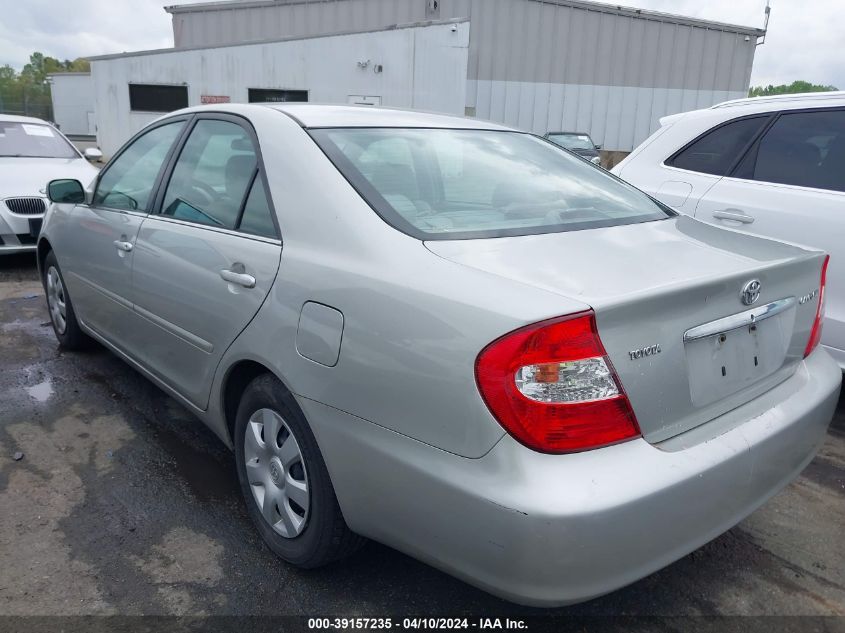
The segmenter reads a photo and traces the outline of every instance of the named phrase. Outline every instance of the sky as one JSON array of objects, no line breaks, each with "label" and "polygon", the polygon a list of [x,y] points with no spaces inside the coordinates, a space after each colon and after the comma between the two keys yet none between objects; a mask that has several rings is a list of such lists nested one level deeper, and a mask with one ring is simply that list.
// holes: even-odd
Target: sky
[{"label": "sky", "polygon": [[[173,45],[170,17],[163,9],[165,5],[190,3],[200,0],[0,0],[0,65],[8,64],[20,70],[34,49],[63,60],[92,55],[169,47]],[[831,84],[845,90],[845,54],[841,51],[845,38],[845,0],[771,0],[772,10],[766,43],[757,49],[751,85],[782,84],[801,79],[820,84]],[[749,26],[763,27],[765,0],[621,0],[623,5]]]}]

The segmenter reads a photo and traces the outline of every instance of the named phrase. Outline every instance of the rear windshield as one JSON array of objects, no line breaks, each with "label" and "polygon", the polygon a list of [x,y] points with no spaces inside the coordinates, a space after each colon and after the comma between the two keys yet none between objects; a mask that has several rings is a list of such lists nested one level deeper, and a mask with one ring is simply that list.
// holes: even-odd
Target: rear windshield
[{"label": "rear windshield", "polygon": [[0,157],[33,157],[56,158],[77,158],[80,156],[67,141],[51,126],[43,124],[0,121]]},{"label": "rear windshield", "polygon": [[590,136],[582,134],[549,134],[548,138],[553,142],[565,148],[572,150],[578,149],[585,150],[594,150],[595,146],[590,137]]},{"label": "rear windshield", "polygon": [[423,240],[470,239],[558,232],[623,225],[664,219],[674,214],[634,188],[602,170],[544,140],[526,133],[494,131],[437,129],[312,129],[312,136],[347,179],[384,220],[401,231]]}]

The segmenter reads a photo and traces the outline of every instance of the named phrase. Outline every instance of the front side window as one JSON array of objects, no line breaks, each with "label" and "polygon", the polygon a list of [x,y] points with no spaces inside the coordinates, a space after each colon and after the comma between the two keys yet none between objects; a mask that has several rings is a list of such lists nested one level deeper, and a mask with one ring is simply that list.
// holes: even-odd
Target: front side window
[{"label": "front side window", "polygon": [[117,209],[147,211],[154,186],[169,151],[182,129],[184,121],[176,121],[155,128],[134,140],[115,160],[106,170],[100,178],[94,198],[95,205]]},{"label": "front side window", "polygon": [[79,154],[72,147],[53,127],[45,124],[25,123],[0,120],[0,157],[70,158],[79,158]]},{"label": "front side window", "polygon": [[338,168],[382,218],[396,228],[419,239],[465,239],[558,232],[621,225],[664,219],[672,214],[634,188],[545,141],[524,133],[476,130],[386,129],[333,129],[311,130],[312,136]]},{"label": "front side window", "polygon": [[748,165],[743,165],[738,175],[760,181],[840,191],[845,191],[845,111],[833,110],[782,114],[766,133],[752,152],[747,161]]},{"label": "front side window", "polygon": [[246,130],[236,123],[220,120],[200,120],[194,127],[184,146],[176,163],[164,197],[161,214],[184,220],[229,229],[237,229],[241,208],[257,171],[257,155],[251,139]]},{"label": "front side window", "polygon": [[736,120],[721,126],[709,132],[678,153],[666,163],[672,166],[682,169],[720,176],[724,176],[768,120],[769,116],[762,116]]}]

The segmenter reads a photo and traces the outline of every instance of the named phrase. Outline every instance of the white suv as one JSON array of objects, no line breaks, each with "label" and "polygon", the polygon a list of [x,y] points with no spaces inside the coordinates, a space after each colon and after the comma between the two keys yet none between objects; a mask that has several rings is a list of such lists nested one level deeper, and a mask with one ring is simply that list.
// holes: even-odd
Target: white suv
[{"label": "white suv", "polygon": [[845,371],[845,91],[734,100],[705,109],[664,117],[658,130],[611,171],[680,212],[717,225],[820,248],[830,253],[823,343]]}]

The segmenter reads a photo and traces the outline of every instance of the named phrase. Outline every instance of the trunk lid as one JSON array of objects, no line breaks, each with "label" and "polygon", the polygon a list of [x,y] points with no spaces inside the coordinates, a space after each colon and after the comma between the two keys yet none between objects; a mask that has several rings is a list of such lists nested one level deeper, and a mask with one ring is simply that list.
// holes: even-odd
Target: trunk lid
[{"label": "trunk lid", "polygon": [[[660,442],[710,420],[758,396],[791,375],[801,361],[815,316],[823,253],[707,225],[684,215],[669,220],[591,230],[498,239],[426,242],[428,250],[448,260],[489,272],[581,301],[594,309],[601,339],[629,397],[646,441]],[[759,297],[752,305],[743,304],[742,291],[753,280],[759,281]]]}]

